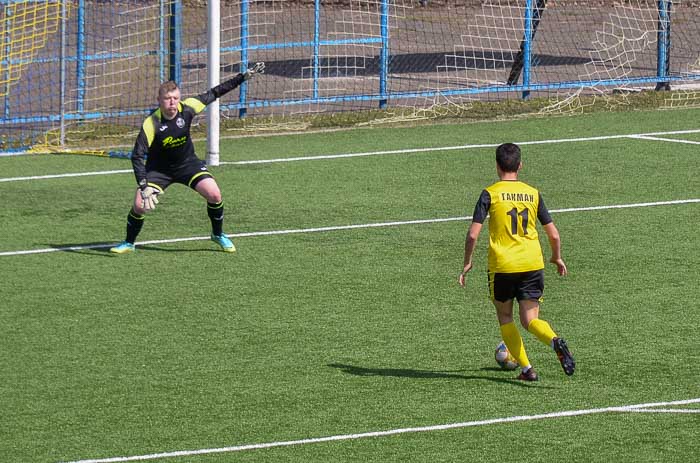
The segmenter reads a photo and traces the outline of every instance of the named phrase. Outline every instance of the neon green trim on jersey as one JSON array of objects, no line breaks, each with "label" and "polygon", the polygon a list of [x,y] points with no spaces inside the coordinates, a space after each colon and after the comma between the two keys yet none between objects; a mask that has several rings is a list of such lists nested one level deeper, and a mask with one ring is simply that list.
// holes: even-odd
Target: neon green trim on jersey
[{"label": "neon green trim on jersey", "polygon": [[196,115],[202,112],[206,107],[207,106],[198,99],[199,98],[192,97],[188,98],[181,103],[194,109]]},{"label": "neon green trim on jersey", "polygon": [[143,123],[142,127],[145,134],[147,138],[148,146],[149,148],[153,142],[155,138],[156,130],[156,125],[160,123],[160,109],[157,109],[151,116],[146,118]]}]

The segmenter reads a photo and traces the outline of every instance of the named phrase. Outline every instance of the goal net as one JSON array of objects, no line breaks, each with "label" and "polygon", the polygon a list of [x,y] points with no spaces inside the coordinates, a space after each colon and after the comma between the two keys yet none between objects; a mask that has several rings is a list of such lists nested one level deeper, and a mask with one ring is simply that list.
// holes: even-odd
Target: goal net
[{"label": "goal net", "polygon": [[[219,18],[208,18],[206,0],[6,0],[0,3],[0,103],[2,107],[0,152],[34,151],[66,151],[128,155],[143,118],[155,107],[158,83],[170,79],[178,80],[184,96],[200,93],[208,88],[208,23],[220,23],[220,80],[229,78],[254,62],[265,61],[266,72],[220,100],[221,135],[251,131],[302,130],[340,116],[366,123],[465,115],[484,103],[501,116],[521,111],[541,113],[576,113],[600,102],[609,109],[626,103],[626,96],[645,90],[672,90],[660,93],[666,108],[700,105],[696,84],[700,83],[700,17],[695,0],[367,0],[220,0]],[[539,104],[518,105],[528,100]]]}]

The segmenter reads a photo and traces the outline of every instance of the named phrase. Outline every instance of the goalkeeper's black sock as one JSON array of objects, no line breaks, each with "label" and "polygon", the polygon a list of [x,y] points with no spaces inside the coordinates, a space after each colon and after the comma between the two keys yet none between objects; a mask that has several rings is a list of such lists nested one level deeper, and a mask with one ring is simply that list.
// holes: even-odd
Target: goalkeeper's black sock
[{"label": "goalkeeper's black sock", "polygon": [[211,222],[212,228],[212,234],[219,236],[223,235],[223,230],[224,208],[223,201],[217,203],[207,203],[207,212]]},{"label": "goalkeeper's black sock", "polygon": [[135,243],[136,238],[141,230],[146,216],[136,214],[133,208],[129,212],[127,219],[126,241],[130,243]]}]

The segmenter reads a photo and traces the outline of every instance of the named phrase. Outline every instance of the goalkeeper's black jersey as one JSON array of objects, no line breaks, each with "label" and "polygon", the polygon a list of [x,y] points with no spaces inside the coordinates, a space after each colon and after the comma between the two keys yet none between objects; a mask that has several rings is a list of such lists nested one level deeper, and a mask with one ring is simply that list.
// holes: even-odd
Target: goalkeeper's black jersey
[{"label": "goalkeeper's black jersey", "polygon": [[203,111],[207,105],[211,103],[221,96],[239,85],[244,80],[241,73],[232,79],[195,97],[188,98],[180,102],[177,114],[170,121],[163,117],[159,108],[152,112],[144,121],[136,140],[131,159],[137,183],[147,178],[147,172],[154,170],[165,173],[171,173],[180,167],[198,159],[196,155],[190,133],[190,127],[195,116]]}]

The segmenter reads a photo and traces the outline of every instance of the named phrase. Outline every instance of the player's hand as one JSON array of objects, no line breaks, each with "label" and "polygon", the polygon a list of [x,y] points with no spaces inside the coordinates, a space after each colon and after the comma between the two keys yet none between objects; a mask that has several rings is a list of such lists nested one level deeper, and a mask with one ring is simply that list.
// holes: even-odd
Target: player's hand
[{"label": "player's hand", "polygon": [[261,74],[264,73],[265,67],[265,63],[263,62],[258,62],[252,67],[246,70],[243,75],[245,81],[249,80],[257,74]]},{"label": "player's hand", "polygon": [[459,274],[459,282],[460,286],[465,287],[466,283],[466,274],[471,270],[473,266],[472,263],[468,263],[468,264],[464,266],[463,272]]},{"label": "player's hand", "polygon": [[143,209],[147,212],[152,211],[159,202],[158,199],[158,195],[163,192],[155,188],[149,186],[145,186],[140,192],[142,201],[142,205]]},{"label": "player's hand", "polygon": [[549,261],[557,266],[558,275],[562,276],[567,276],[568,272],[567,268],[564,262],[561,258],[557,259],[553,257]]}]

